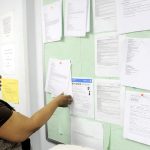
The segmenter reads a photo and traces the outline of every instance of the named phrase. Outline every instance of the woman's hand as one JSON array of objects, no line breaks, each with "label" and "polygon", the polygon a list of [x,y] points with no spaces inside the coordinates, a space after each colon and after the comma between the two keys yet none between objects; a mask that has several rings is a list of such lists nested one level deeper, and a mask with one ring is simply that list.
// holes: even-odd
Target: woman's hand
[{"label": "woman's hand", "polygon": [[71,96],[72,95],[64,95],[63,93],[61,94],[54,99],[57,101],[58,107],[66,107],[71,104],[73,100]]}]

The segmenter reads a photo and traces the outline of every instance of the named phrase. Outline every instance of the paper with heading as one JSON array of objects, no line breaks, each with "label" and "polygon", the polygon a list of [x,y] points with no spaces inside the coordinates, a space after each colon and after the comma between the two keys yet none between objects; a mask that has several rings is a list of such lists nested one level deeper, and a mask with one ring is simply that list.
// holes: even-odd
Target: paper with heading
[{"label": "paper with heading", "polygon": [[43,7],[43,18],[44,22],[43,26],[44,30],[43,37],[44,35],[44,42],[48,42],[59,41],[61,39],[62,35],[62,0],[58,0],[54,2],[47,5]]},{"label": "paper with heading", "polygon": [[134,0],[130,1],[126,0],[119,0],[117,3],[118,7],[117,5],[118,12],[117,10],[118,18],[118,27],[119,33],[125,33],[138,31],[149,30],[150,28],[150,23],[149,19],[150,13],[150,1],[148,0]]},{"label": "paper with heading", "polygon": [[105,34],[96,35],[95,38],[95,73],[97,76],[114,77],[119,77],[120,73],[119,58],[120,54],[119,49],[119,42],[118,35],[117,35],[114,33],[103,33]]},{"label": "paper with heading", "polygon": [[126,92],[125,106],[124,121],[124,136],[125,138],[140,142],[141,143],[150,145],[150,108],[150,94],[148,93],[129,92]]},{"label": "paper with heading", "polygon": [[124,104],[121,102],[122,100],[124,90],[125,89],[121,87],[119,80],[111,80],[97,79],[95,82],[95,90],[96,94],[95,103],[95,119],[98,120],[111,123],[118,124],[122,124],[122,106],[120,105]]},{"label": "paper with heading", "polygon": [[67,0],[66,3],[65,21],[65,36],[71,36],[80,37],[84,37],[86,35],[87,27],[87,21],[88,5],[88,0]]},{"label": "paper with heading", "polygon": [[2,85],[3,85],[1,89],[2,89],[2,99],[8,102],[17,103],[19,103],[19,84],[18,80],[12,79],[4,79],[3,77],[2,81]]},{"label": "paper with heading", "polygon": [[116,28],[117,23],[116,14],[116,0],[93,0],[93,13],[94,27],[94,31],[95,33],[109,31],[116,31],[117,27]]},{"label": "paper with heading", "polygon": [[71,117],[71,144],[73,144],[87,147],[92,148],[95,150],[103,150],[103,128],[101,123],[99,122],[89,120],[85,119],[83,119],[75,117]]},{"label": "paper with heading", "polygon": [[72,78],[72,87],[73,101],[72,105],[70,107],[71,114],[84,117],[90,118],[94,118],[94,105],[93,88],[93,80],[89,78]]},{"label": "paper with heading", "polygon": [[50,93],[54,96],[57,96],[62,93],[67,94],[73,95],[72,94],[72,90],[71,73],[71,64],[70,60],[65,60],[53,59],[49,59],[47,75],[45,89],[45,91]]},{"label": "paper with heading", "polygon": [[123,85],[140,88],[142,89],[146,89],[150,90],[150,66],[150,57],[149,59],[150,53],[150,49],[149,51],[150,45],[150,39],[138,38],[133,38],[121,37],[120,40],[120,48],[122,51],[122,65],[121,78],[121,82]]}]

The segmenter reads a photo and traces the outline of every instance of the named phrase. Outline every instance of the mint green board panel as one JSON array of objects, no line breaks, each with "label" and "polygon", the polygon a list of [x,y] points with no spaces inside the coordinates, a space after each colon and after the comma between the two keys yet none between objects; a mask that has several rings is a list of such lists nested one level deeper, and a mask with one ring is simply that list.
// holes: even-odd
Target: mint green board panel
[{"label": "mint green board panel", "polygon": [[[47,71],[48,63],[49,58],[68,59],[71,60],[72,66],[72,76],[76,77],[78,76],[89,77],[93,77],[94,73],[94,47],[94,40],[93,35],[89,34],[85,39],[83,38],[65,38],[61,41],[58,42],[48,43],[44,45],[44,58],[45,76]],[[47,126],[47,139],[57,141],[63,143],[70,143],[70,117],[69,112],[67,108],[61,108],[63,109],[58,108],[53,117],[48,121]],[[51,98],[49,94],[47,94],[46,98],[46,102],[48,102]]]},{"label": "mint green board panel", "polygon": [[111,125],[111,132],[110,145],[109,150],[150,150],[150,146],[142,144],[139,143],[134,141],[128,140],[123,138],[123,129],[121,127],[113,125]]},{"label": "mint green board panel", "polygon": [[56,110],[56,111],[48,122],[47,125],[48,132],[47,133],[48,139],[53,139],[51,140],[57,141],[61,143],[70,143],[70,123],[69,125],[70,120],[70,116],[68,110],[69,109],[60,108]]},{"label": "mint green board panel", "polygon": [[[48,141],[51,141],[55,143],[62,143],[69,144],[70,142],[70,116],[68,108],[57,108],[57,109],[49,120],[46,125],[46,136],[48,137],[46,137]],[[47,103],[52,99],[50,95],[51,94],[46,94],[46,103]]]},{"label": "mint green board panel", "polygon": [[[66,59],[70,59],[72,64],[72,76],[75,77],[87,77],[96,78],[95,73],[94,66],[95,61],[94,44],[94,35],[95,34],[91,33],[84,38],[74,38],[72,37],[68,38],[64,38],[60,41],[51,43],[48,43],[44,44],[44,65],[45,71],[44,75],[46,76],[47,69],[48,65],[48,59],[51,58]],[[119,126],[110,124],[108,123],[103,123],[104,133],[104,150],[150,150],[150,146],[145,145],[134,141],[128,140],[123,138],[123,128]],[[68,108],[58,108],[57,110],[48,122],[46,126],[47,126],[46,132],[48,140],[63,143],[70,143],[70,116]],[[127,34],[127,36],[141,38],[150,38],[150,31],[145,31],[143,32],[139,32]],[[47,94],[46,94],[45,98],[45,102],[47,103],[51,100],[51,95]],[[47,4],[54,1],[56,0],[44,0],[44,4]],[[145,90],[126,88],[129,90],[136,90],[144,92],[143,91]],[[144,91],[146,92],[150,92],[150,91]]]},{"label": "mint green board panel", "polygon": [[68,59],[70,59],[72,64],[72,75],[75,76],[80,76],[93,77],[94,75],[94,52],[93,54],[94,48],[94,40],[93,35],[89,34],[85,39],[83,38],[64,38],[62,41],[45,44],[44,49],[45,68],[46,69],[47,69],[48,61],[49,58]]},{"label": "mint green board panel", "polygon": [[[60,41],[58,42],[48,43],[44,45],[44,65],[45,71],[44,75],[46,76],[47,69],[48,65],[48,62],[49,58],[68,59],[71,60],[72,66],[72,76],[77,77],[83,76],[84,77],[93,77],[94,73],[94,52],[93,54],[94,48],[94,39],[92,34],[88,34],[86,38],[73,38],[75,37],[69,38],[64,38]],[[47,126],[46,133],[48,141],[49,140],[57,141],[61,143],[66,143],[66,144],[70,143],[70,117],[69,112],[67,108],[63,108],[63,109],[58,108],[54,115],[48,122],[46,126]],[[46,99],[46,103],[51,99],[49,95],[47,93]],[[45,0],[44,3],[47,4],[54,1],[54,0],[49,1]]]},{"label": "mint green board panel", "polygon": [[[46,77],[48,62],[49,58],[66,59],[67,59],[71,60],[72,68],[72,76],[75,77],[94,77],[94,38],[92,34],[88,34],[85,38],[74,38],[76,37],[63,38],[61,41],[49,43],[44,44],[44,69],[45,71],[44,76]],[[69,110],[66,108],[58,108],[57,110],[52,117],[48,122],[46,126],[46,131],[47,139],[51,141],[51,140],[57,143],[58,142],[67,144],[70,143],[70,117]],[[50,102],[51,96],[52,95],[46,94],[45,98],[46,103]],[[52,2],[55,0],[45,0],[43,4],[47,4]],[[106,130],[110,131],[107,127]]]}]

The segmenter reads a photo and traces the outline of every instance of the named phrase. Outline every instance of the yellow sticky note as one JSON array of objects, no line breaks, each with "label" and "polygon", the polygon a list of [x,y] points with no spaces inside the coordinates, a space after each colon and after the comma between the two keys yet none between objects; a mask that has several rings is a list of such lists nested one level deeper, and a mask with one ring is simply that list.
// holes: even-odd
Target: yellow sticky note
[{"label": "yellow sticky note", "polygon": [[19,103],[19,85],[18,80],[12,79],[2,79],[2,96],[3,100],[8,101],[6,102]]}]

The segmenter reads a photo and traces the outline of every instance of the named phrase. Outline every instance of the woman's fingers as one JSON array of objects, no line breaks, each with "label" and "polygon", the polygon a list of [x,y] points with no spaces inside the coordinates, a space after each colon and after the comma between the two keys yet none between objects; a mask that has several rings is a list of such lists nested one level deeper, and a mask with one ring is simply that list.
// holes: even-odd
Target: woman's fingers
[{"label": "woman's fingers", "polygon": [[68,95],[68,104],[71,104],[73,100],[72,96],[70,95]]}]

